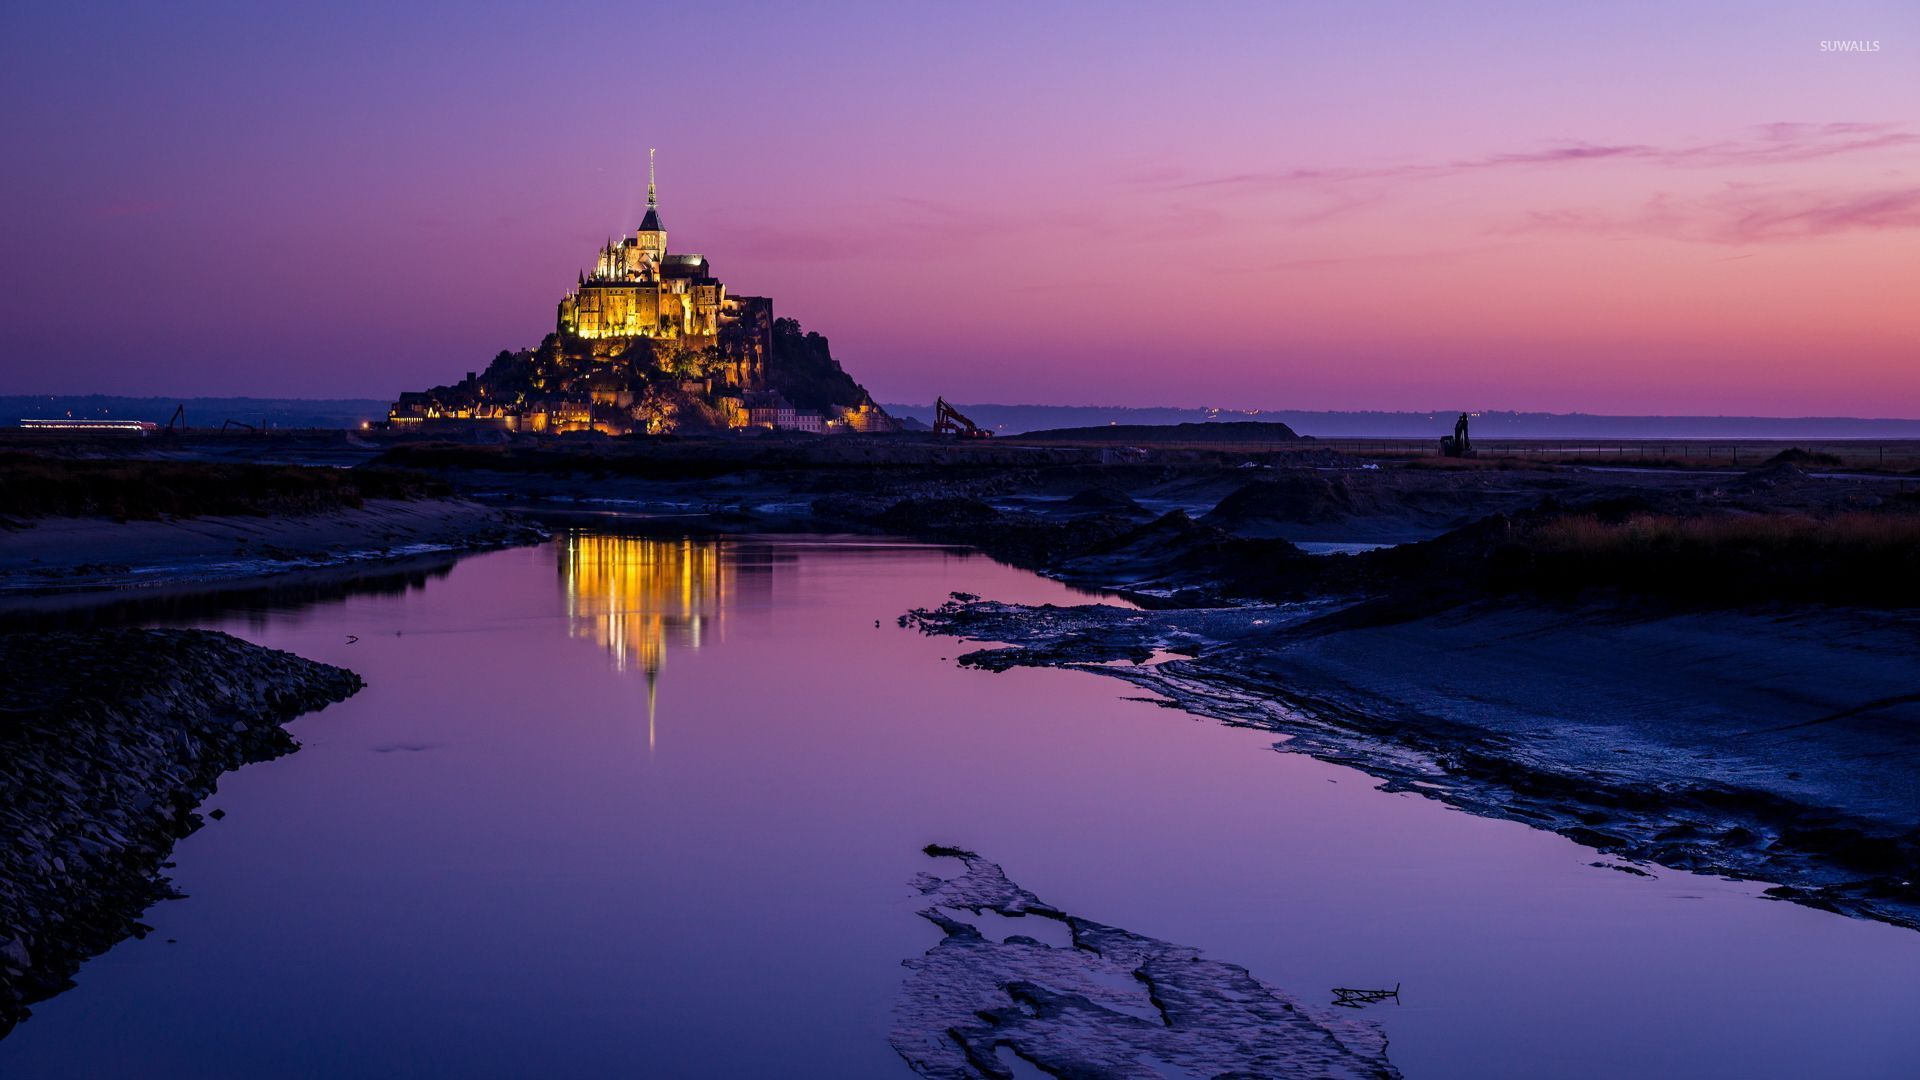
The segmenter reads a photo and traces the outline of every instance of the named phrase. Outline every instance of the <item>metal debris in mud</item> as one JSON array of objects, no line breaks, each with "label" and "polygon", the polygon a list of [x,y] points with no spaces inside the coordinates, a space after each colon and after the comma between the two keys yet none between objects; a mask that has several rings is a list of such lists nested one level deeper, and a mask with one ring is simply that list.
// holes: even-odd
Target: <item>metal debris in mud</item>
[{"label": "metal debris in mud", "polygon": [[[911,972],[896,1007],[891,1045],[918,1075],[941,1080],[1004,1080],[1013,1076],[1003,1052],[1054,1076],[1158,1079],[1167,1075],[1268,1077],[1389,1078],[1402,1075],[1387,1059],[1385,1037],[1376,1023],[1324,1013],[1252,976],[1245,968],[1203,957],[1199,951],[1099,923],[1054,908],[1009,880],[999,866],[968,850],[932,845],[927,855],[958,860],[964,871],[950,879],[924,873],[913,879],[925,905],[918,913],[946,933],[925,955],[904,962]],[[1037,934],[989,938],[969,917],[985,923],[1028,918],[1043,926],[1067,928],[1070,943],[1049,945]]]},{"label": "metal debris in mud", "polygon": [[1374,989],[1332,988],[1335,996],[1334,1005],[1354,1009],[1391,1000],[1397,1005],[1399,1003],[1400,983],[1391,989]]}]

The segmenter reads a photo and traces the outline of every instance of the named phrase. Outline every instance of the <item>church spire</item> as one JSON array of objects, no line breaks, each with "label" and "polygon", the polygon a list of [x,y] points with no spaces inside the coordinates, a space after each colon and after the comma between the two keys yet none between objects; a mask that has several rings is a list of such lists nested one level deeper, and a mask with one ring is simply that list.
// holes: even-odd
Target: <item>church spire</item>
[{"label": "church spire", "polygon": [[[647,209],[638,230],[643,233],[649,232],[664,233],[664,228],[661,224],[657,210],[657,192],[654,169],[654,148],[649,148],[648,186]],[[664,237],[661,242],[664,246]]]}]

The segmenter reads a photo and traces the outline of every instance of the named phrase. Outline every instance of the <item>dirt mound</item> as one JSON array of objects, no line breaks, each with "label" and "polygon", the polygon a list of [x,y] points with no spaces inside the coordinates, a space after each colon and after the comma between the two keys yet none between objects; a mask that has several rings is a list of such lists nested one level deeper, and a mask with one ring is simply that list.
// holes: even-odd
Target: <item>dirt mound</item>
[{"label": "dirt mound", "polygon": [[931,497],[902,500],[878,515],[877,523],[885,527],[912,533],[932,531],[950,531],[983,528],[996,522],[1002,516],[993,507],[977,499],[961,497]]},{"label": "dirt mound", "polygon": [[1119,489],[1107,487],[1090,487],[1080,491],[1064,501],[1063,506],[1077,513],[1111,513],[1137,515],[1148,515],[1152,513]]},{"label": "dirt mound", "polygon": [[1776,462],[1750,471],[1728,486],[1733,490],[1743,492],[1767,491],[1796,485],[1807,480],[1807,473],[1790,462]]},{"label": "dirt mound", "polygon": [[1257,464],[1279,467],[1300,467],[1353,469],[1368,464],[1368,460],[1349,453],[1326,447],[1317,447],[1308,449],[1292,449],[1257,454],[1252,457]]},{"label": "dirt mound", "polygon": [[1765,465],[1785,464],[1799,466],[1839,467],[1843,464],[1842,459],[1835,455],[1822,452],[1810,451],[1796,446],[1782,451],[1767,459]]},{"label": "dirt mound", "polygon": [[1273,524],[1314,524],[1343,521],[1361,512],[1351,485],[1345,477],[1314,473],[1292,473],[1246,484],[1223,498],[1214,509],[1200,519],[1203,523],[1231,531]]}]

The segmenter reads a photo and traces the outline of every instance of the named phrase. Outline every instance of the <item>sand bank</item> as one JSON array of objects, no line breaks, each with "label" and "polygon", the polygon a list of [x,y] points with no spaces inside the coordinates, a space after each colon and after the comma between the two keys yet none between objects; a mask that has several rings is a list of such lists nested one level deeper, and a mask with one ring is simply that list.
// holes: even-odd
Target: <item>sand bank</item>
[{"label": "sand bank", "polygon": [[0,598],[212,585],[312,570],[530,542],[542,535],[540,530],[499,509],[460,499],[375,500],[356,508],[340,508],[312,514],[265,516],[236,515],[119,522],[98,518],[44,518],[0,533]]}]

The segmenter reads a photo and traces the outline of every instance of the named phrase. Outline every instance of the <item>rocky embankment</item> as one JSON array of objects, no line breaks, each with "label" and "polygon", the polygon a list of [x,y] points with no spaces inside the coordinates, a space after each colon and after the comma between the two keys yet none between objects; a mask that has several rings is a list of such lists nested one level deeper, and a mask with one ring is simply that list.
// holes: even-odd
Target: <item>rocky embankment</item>
[{"label": "rocky embankment", "polygon": [[138,917],[154,901],[173,895],[161,873],[174,842],[202,824],[194,808],[211,792],[221,774],[246,763],[276,757],[297,748],[281,723],[354,694],[363,684],[352,672],[244,642],[223,633],[191,630],[113,630],[0,635],[0,1035],[26,1017],[29,1005],[67,988],[81,963],[127,936],[147,932]]}]

